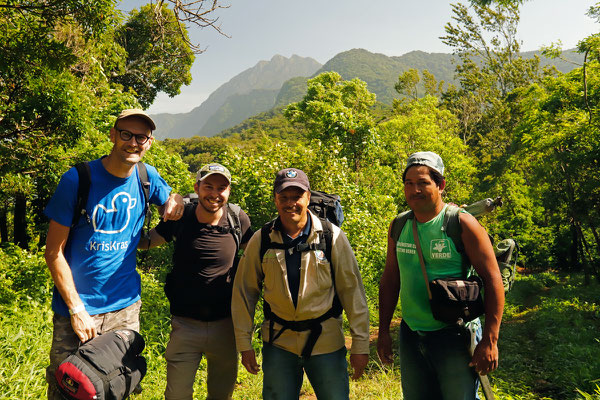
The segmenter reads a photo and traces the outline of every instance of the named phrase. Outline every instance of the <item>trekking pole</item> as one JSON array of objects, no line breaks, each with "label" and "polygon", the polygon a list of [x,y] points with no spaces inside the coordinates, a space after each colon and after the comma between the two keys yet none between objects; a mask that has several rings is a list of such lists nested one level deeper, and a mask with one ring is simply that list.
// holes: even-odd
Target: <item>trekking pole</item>
[{"label": "trekking pole", "polygon": [[[494,400],[495,398],[487,375],[482,375],[477,372],[479,377],[482,390],[486,399],[487,400]],[[470,336],[469,355],[473,356],[476,345],[475,336],[475,332],[470,328],[465,326],[465,328],[468,332]]]}]

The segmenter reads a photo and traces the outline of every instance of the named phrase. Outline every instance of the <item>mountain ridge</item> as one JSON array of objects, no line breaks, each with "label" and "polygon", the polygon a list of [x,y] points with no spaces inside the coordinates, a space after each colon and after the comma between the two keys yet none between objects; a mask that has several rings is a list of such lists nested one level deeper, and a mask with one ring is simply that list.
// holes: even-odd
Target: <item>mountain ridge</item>
[{"label": "mountain ridge", "polygon": [[[322,65],[310,57],[301,57],[294,54],[289,58],[276,54],[268,61],[262,60],[253,66],[236,75],[209,95],[205,101],[187,113],[179,114],[173,114],[165,113],[152,115],[158,127],[156,134],[159,139],[168,137],[173,138],[192,136],[199,133],[208,121],[227,100],[230,96],[247,94],[253,90],[259,89],[266,90],[279,90],[284,81],[297,76],[310,76]],[[204,136],[213,136],[208,132],[204,132]],[[212,134],[218,133],[222,128]]]},{"label": "mountain ridge", "polygon": [[[394,88],[400,74],[409,69],[427,70],[434,75],[437,80],[456,85],[455,75],[455,65],[459,60],[457,56],[447,53],[428,53],[417,49],[399,56],[390,56],[380,53],[374,53],[361,48],[354,48],[337,54],[322,65],[312,58],[293,55],[289,58],[276,54],[269,61],[263,60],[232,78],[216,90],[199,106],[184,114],[171,114],[167,113],[152,115],[158,125],[157,135],[158,139],[167,138],[191,137],[195,135],[213,136],[240,123],[245,119],[276,107],[280,107],[301,100],[306,92],[306,81],[322,72],[331,71],[337,72],[346,80],[358,78],[366,82],[369,91],[376,94],[378,101],[390,105],[394,98],[400,97]],[[559,71],[566,72],[574,68],[571,63],[557,59],[550,59],[540,56],[542,66],[553,64]],[[580,62],[583,56],[573,50],[566,50],[562,54]],[[520,53],[525,59],[539,54],[539,50]]]}]

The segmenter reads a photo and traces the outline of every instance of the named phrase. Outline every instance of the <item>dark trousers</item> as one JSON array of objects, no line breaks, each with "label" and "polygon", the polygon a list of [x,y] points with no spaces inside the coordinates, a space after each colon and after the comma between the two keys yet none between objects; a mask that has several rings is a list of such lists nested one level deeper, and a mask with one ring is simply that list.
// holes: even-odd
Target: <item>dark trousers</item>
[{"label": "dark trousers", "polygon": [[468,349],[468,337],[465,329],[454,326],[428,332],[411,330],[403,320],[401,324],[399,349],[402,385],[404,400],[470,400],[477,399],[478,377],[473,368],[468,366],[471,359]]}]

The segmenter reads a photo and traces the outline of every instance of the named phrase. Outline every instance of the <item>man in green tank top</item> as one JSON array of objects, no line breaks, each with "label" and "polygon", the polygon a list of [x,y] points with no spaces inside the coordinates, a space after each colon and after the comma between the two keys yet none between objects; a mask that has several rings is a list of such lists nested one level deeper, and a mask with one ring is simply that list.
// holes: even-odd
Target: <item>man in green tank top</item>
[{"label": "man in green tank top", "polygon": [[[378,353],[383,363],[392,363],[393,357],[389,326],[399,297],[401,302],[403,318],[400,329],[399,345],[403,395],[405,400],[425,399],[464,400],[477,398],[478,378],[477,373],[484,375],[496,369],[498,364],[498,349],[497,344],[504,303],[504,292],[501,278],[490,240],[485,230],[472,215],[464,212],[459,217],[465,254],[484,283],[485,324],[482,336],[479,328],[478,336],[479,342],[470,356],[464,328],[438,321],[432,316],[425,282],[412,233],[412,223],[406,223],[397,241],[392,238],[390,225],[386,263],[380,285],[379,304],[380,323],[377,347]],[[462,257],[451,239],[442,228],[447,205],[442,201],[442,193],[446,185],[443,160],[433,152],[417,152],[409,157],[403,178],[406,200],[416,219],[418,235],[429,280],[447,277],[459,277],[463,276]]]}]

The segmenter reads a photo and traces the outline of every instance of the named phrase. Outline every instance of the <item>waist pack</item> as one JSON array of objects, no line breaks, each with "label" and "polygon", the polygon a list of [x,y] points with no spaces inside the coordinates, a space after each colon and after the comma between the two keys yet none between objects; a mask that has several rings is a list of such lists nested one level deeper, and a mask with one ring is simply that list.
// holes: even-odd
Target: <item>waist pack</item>
[{"label": "waist pack", "polygon": [[466,279],[444,278],[432,280],[429,284],[431,295],[430,303],[432,314],[435,319],[449,324],[453,324],[460,320],[468,322],[484,314],[484,306],[481,291],[483,284],[481,280],[478,276],[472,276]]},{"label": "waist pack", "polygon": [[144,339],[139,333],[132,330],[125,329],[108,332],[100,335],[82,345],[61,363],[55,373],[59,389],[64,396],[68,399],[86,400],[90,399],[105,400],[121,400],[127,398],[133,391],[145,375],[147,368],[145,358],[139,355],[145,347]]}]

